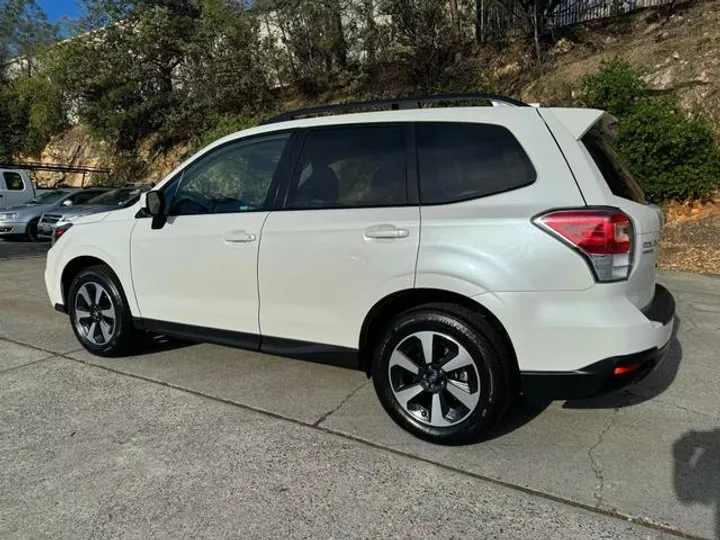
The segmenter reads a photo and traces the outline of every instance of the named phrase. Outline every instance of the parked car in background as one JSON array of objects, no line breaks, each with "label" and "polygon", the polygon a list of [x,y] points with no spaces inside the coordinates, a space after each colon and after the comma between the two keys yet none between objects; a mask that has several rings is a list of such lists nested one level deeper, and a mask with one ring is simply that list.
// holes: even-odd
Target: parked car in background
[{"label": "parked car in background", "polygon": [[29,201],[25,203],[12,206],[0,211],[0,237],[25,237],[33,242],[41,240],[38,236],[38,224],[43,213],[71,207],[82,204],[110,190],[107,188],[88,188],[86,189],[62,189],[47,191],[39,194]]},{"label": "parked car in background", "polygon": [[54,209],[43,214],[38,225],[38,238],[48,240],[54,240],[58,229],[61,235],[65,227],[79,217],[87,215],[120,209],[135,203],[140,195],[150,187],[124,187],[111,190],[89,200],[85,204],[64,208]]},{"label": "parked car in background", "polygon": [[0,169],[0,210],[30,201],[39,193],[35,188],[30,175],[27,170],[19,169]]}]

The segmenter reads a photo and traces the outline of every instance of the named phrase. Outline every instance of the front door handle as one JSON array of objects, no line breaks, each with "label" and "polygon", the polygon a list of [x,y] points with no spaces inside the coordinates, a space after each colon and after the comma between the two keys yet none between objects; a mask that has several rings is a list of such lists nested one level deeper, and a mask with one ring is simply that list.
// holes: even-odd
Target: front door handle
[{"label": "front door handle", "polygon": [[226,243],[245,243],[254,242],[256,239],[256,235],[245,231],[233,231],[228,233],[227,233],[224,239]]},{"label": "front door handle", "polygon": [[405,229],[399,229],[393,225],[385,224],[372,226],[366,229],[364,234],[365,238],[372,239],[395,239],[406,238],[410,235],[409,230]]}]

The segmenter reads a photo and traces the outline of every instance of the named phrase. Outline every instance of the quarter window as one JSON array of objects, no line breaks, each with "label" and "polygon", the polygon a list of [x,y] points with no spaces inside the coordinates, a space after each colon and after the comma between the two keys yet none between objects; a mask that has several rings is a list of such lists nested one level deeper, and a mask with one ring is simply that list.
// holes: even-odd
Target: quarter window
[{"label": "quarter window", "polygon": [[3,174],[5,181],[7,190],[16,191],[24,191],[24,183],[23,179],[20,174],[13,172],[4,172]]},{"label": "quarter window", "polygon": [[311,130],[306,136],[288,200],[288,208],[304,209],[394,206],[407,204],[405,136],[406,127],[399,125],[347,127]]},{"label": "quarter window", "polygon": [[417,138],[421,204],[451,203],[500,193],[532,184],[536,178],[536,173],[527,155],[520,144],[510,131],[499,125],[471,123],[417,123]]},{"label": "quarter window", "polygon": [[222,147],[201,158],[185,170],[179,182],[170,207],[170,215],[185,215],[244,212],[267,209],[266,201],[275,172],[290,134],[282,134],[264,138],[232,143]]}]

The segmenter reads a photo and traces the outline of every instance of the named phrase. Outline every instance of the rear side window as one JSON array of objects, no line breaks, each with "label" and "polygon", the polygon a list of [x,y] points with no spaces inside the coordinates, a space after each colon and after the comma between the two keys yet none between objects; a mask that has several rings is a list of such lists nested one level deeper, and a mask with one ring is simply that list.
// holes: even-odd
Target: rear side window
[{"label": "rear side window", "polygon": [[497,194],[532,184],[536,178],[536,172],[523,148],[509,130],[499,125],[471,123],[419,123],[416,128],[421,204],[433,204],[457,202]]},{"label": "rear side window", "polygon": [[308,132],[304,142],[288,202],[288,207],[296,209],[342,208],[352,208],[405,205],[408,201],[406,182],[406,129],[403,125],[366,126],[314,129]]},{"label": "rear side window", "polygon": [[24,190],[24,183],[22,178],[19,173],[9,172],[4,172],[3,174],[7,190],[16,191],[20,191]]},{"label": "rear side window", "polygon": [[610,139],[595,127],[583,137],[582,141],[602,175],[611,191],[615,195],[635,202],[642,203],[646,201],[644,193],[641,187],[625,166],[613,148]]}]

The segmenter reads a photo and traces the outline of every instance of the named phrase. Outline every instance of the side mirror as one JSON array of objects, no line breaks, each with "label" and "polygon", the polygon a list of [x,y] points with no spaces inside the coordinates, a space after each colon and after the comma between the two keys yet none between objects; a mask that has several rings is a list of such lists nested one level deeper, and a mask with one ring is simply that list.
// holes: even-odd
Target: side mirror
[{"label": "side mirror", "polygon": [[163,228],[167,221],[165,213],[165,202],[164,193],[161,191],[149,191],[146,196],[146,210],[149,215],[152,216],[152,229],[159,229]]},{"label": "side mirror", "polygon": [[62,206],[71,206],[73,205],[73,201],[69,199],[62,202]]}]

